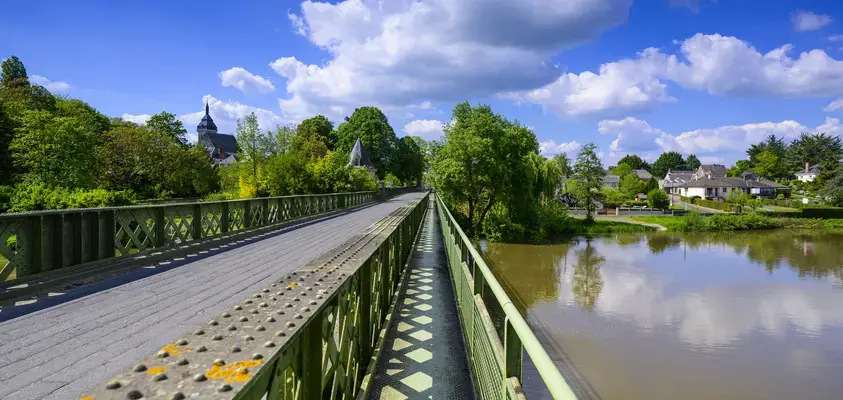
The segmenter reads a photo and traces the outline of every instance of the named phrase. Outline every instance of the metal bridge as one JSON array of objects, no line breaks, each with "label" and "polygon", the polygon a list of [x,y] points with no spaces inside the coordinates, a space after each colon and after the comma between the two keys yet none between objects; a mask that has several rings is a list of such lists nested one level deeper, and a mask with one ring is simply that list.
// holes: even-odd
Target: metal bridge
[{"label": "metal bridge", "polygon": [[[525,398],[525,391],[562,400],[577,397],[444,204],[431,194],[406,190],[286,197],[231,201],[0,215],[0,399],[294,399],[343,398],[402,399],[407,398],[502,399]],[[528,380],[535,388],[523,387],[525,357],[539,377]]]}]

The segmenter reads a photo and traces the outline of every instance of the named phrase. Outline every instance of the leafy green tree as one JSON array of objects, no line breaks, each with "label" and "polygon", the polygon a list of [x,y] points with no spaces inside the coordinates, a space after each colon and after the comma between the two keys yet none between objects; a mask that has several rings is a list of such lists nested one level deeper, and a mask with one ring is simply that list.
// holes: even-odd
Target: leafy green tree
[{"label": "leafy green tree", "polygon": [[627,199],[631,199],[640,193],[643,193],[646,185],[644,181],[643,181],[634,174],[628,174],[621,177],[619,187],[620,190],[624,195]]},{"label": "leafy green tree", "polygon": [[726,175],[730,177],[736,177],[740,176],[743,172],[750,171],[752,168],[750,163],[746,160],[737,160],[733,166],[727,170]]},{"label": "leafy green tree", "polygon": [[152,115],[145,125],[153,132],[164,137],[169,138],[175,142],[187,147],[187,140],[186,136],[187,130],[184,128],[183,123],[173,114],[165,111],[158,114]]},{"label": "leafy green tree", "polygon": [[420,182],[424,172],[425,162],[424,155],[416,140],[412,137],[402,137],[399,141],[399,148],[398,165],[395,172],[397,177],[405,184],[416,183]]},{"label": "leafy green tree", "polygon": [[603,203],[606,208],[616,208],[621,206],[629,200],[619,189],[607,187],[602,187],[601,192]]},{"label": "leafy green tree", "polygon": [[823,185],[818,192],[821,199],[827,204],[835,206],[839,206],[843,205],[843,166],[838,166],[829,173]]},{"label": "leafy green tree", "polygon": [[767,171],[765,177],[775,179],[788,178],[792,173],[791,169],[795,168],[795,166],[787,165],[786,161],[786,157],[788,146],[784,139],[773,135],[769,135],[761,142],[750,146],[746,153],[750,167],[754,169],[761,160],[757,157],[762,153],[767,152],[774,154],[778,159],[780,163],[774,168]]},{"label": "leafy green tree", "polygon": [[650,208],[657,209],[665,209],[669,208],[670,204],[670,200],[667,194],[663,190],[659,189],[652,189],[647,194],[647,198]]},{"label": "leafy green tree", "polygon": [[317,116],[303,120],[297,127],[294,142],[298,140],[311,141],[316,138],[322,140],[328,150],[334,150],[337,140],[337,136],[332,123],[328,118],[322,115],[317,115]]},{"label": "leafy green tree", "polygon": [[242,163],[246,166],[245,174],[246,185],[254,189],[255,193],[259,195],[263,193],[263,189],[259,173],[264,165],[270,145],[268,137],[261,130],[256,116],[253,111],[243,120],[238,120],[237,123],[236,135]]},{"label": "leafy green tree", "polygon": [[293,139],[296,137],[297,125],[293,124],[288,124],[283,126],[279,125],[276,128],[275,132],[271,133],[269,139],[269,146],[268,153],[272,156],[276,156],[291,151]]},{"label": "leafy green tree", "polygon": [[30,85],[25,67],[18,57],[13,55],[3,61],[0,65],[0,69],[2,69],[2,74],[0,74],[0,85],[6,88],[15,88]]},{"label": "leafy green tree", "polygon": [[611,170],[611,175],[622,177],[632,173],[633,168],[629,165],[625,163],[619,163],[616,167]]},{"label": "leafy green tree", "polygon": [[819,163],[823,164],[823,168],[834,169],[843,157],[843,146],[839,137],[821,133],[814,134],[802,133],[800,137],[792,142],[787,151],[786,158],[792,169],[802,169],[805,163],[811,165]]},{"label": "leafy green tree", "polygon": [[650,171],[651,169],[650,165],[644,160],[638,156],[633,154],[632,156],[628,154],[622,158],[618,161],[618,165],[622,164],[626,164],[630,166],[630,168],[634,170],[639,169]]},{"label": "leafy green tree", "polygon": [[10,149],[10,145],[14,134],[14,125],[12,120],[7,114],[4,102],[0,101],[0,186],[9,185],[13,182],[15,173],[13,161]]},{"label": "leafy green tree", "polygon": [[573,170],[571,166],[571,161],[569,157],[565,153],[561,153],[554,156],[553,160],[556,164],[563,177],[568,177],[573,174]]},{"label": "leafy green tree", "polygon": [[338,138],[336,147],[339,152],[345,154],[350,154],[352,148],[358,137],[369,154],[371,161],[377,171],[377,176],[381,179],[389,172],[391,172],[397,157],[397,139],[393,129],[390,125],[387,118],[378,107],[360,107],[355,110],[353,114],[338,126],[337,133]]},{"label": "leafy green tree", "polygon": [[695,171],[696,170],[701,166],[701,162],[700,161],[696,156],[697,155],[690,154],[685,160],[685,168],[689,170]]},{"label": "leafy green tree", "polygon": [[592,220],[597,207],[596,202],[602,198],[600,191],[604,174],[602,163],[596,154],[597,146],[591,142],[582,147],[575,164],[573,168],[574,172],[573,179],[576,183],[574,187],[573,195],[581,206],[586,209],[586,220]]},{"label": "leafy green tree", "polygon": [[752,169],[758,176],[768,178],[773,178],[776,176],[776,172],[780,167],[780,159],[773,151],[765,150],[755,156],[755,163]]},{"label": "leafy green tree", "polygon": [[9,147],[16,167],[24,171],[26,179],[37,182],[43,182],[49,186],[77,188],[91,188],[97,186],[96,147],[99,139],[87,129],[83,119],[76,117],[61,117],[47,111],[25,111],[18,119],[19,125],[15,130],[15,135]]},{"label": "leafy green tree", "polygon": [[304,153],[297,151],[290,151],[271,158],[267,166],[267,181],[266,185],[270,195],[275,196],[299,194],[310,193],[314,185],[314,179],[308,166],[308,158]]},{"label": "leafy green tree", "polygon": [[680,153],[672,151],[670,152],[666,152],[660,155],[658,159],[653,163],[651,172],[653,176],[661,179],[667,174],[668,170],[683,170],[686,168],[685,161]]},{"label": "leafy green tree", "polygon": [[647,193],[652,190],[655,189],[659,189],[659,185],[657,180],[653,177],[652,177],[646,181],[643,191],[643,193]]}]

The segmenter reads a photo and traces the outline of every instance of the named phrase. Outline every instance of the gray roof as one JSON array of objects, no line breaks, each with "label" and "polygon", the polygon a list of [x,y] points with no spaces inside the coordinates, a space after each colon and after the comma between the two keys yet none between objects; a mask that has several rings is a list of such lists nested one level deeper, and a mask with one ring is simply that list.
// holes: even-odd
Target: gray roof
[{"label": "gray roof", "polygon": [[209,114],[209,107],[206,102],[205,114],[197,127],[197,131],[200,135],[204,133],[217,133],[217,127]]},{"label": "gray roof", "polygon": [[350,159],[348,165],[349,166],[357,167],[362,166],[373,166],[369,157],[368,153],[363,146],[359,136],[350,154]]},{"label": "gray roof", "polygon": [[760,178],[756,180],[728,177],[719,177],[717,178],[705,178],[689,181],[683,184],[676,186],[678,187],[697,188],[701,187],[705,188],[712,187],[727,187],[750,188],[764,188],[785,189],[789,187],[764,178]]},{"label": "gray roof", "polygon": [[652,178],[653,176],[651,173],[645,170],[641,169],[637,169],[630,171],[634,174],[640,179],[644,180],[648,180]]},{"label": "gray roof", "polygon": [[219,158],[218,149],[221,146],[226,155],[238,154],[239,148],[235,136],[227,134],[215,133],[206,133],[203,137],[207,139],[206,144],[206,148],[209,143],[213,148],[213,155],[215,158]]},{"label": "gray roof", "polygon": [[664,187],[676,187],[689,181],[693,178],[694,171],[669,171],[666,175],[664,179]]},{"label": "gray roof", "polygon": [[704,172],[709,173],[713,176],[721,177],[725,176],[727,169],[725,165],[717,164],[709,164],[707,165],[701,165],[700,167]]},{"label": "gray roof", "polygon": [[620,179],[620,177],[615,175],[607,175],[603,177],[603,183],[619,183]]}]

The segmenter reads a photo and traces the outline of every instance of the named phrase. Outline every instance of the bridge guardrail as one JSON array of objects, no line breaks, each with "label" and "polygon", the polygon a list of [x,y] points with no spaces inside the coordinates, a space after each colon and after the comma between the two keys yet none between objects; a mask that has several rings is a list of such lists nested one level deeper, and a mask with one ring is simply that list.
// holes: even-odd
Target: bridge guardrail
[{"label": "bridge guardrail", "polygon": [[195,240],[209,238],[237,231],[243,231],[376,201],[376,192],[353,192],[347,193],[274,197],[238,200],[84,209],[70,209],[4,214],[0,215],[0,285],[73,266],[89,264],[104,260],[133,256],[163,249]]},{"label": "bridge guardrail", "polygon": [[164,346],[157,354],[147,358],[82,398],[86,400],[155,398],[182,400],[188,398],[239,399],[283,399],[354,398],[360,393],[362,381],[390,307],[428,207],[429,198],[428,193],[377,223],[370,229],[251,296],[174,343]]},{"label": "bridge guardrail", "polygon": [[521,387],[523,380],[522,372],[523,352],[527,353],[538,371],[548,391],[554,399],[577,399],[575,395],[514,304],[440,198],[436,196],[439,218],[454,286],[457,304],[466,341],[470,365],[477,381],[477,395],[482,399],[512,399],[525,398]]}]

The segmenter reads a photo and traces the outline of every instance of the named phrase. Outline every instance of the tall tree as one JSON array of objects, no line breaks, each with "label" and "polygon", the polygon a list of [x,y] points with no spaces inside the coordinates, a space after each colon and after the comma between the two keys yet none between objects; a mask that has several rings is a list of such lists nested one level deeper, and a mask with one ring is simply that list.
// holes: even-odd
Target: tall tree
[{"label": "tall tree", "polygon": [[573,171],[570,158],[568,157],[566,153],[560,153],[553,157],[553,160],[556,164],[563,177],[568,177],[572,175]]},{"label": "tall tree", "polygon": [[30,84],[25,66],[19,59],[19,58],[13,55],[3,61],[0,65],[0,69],[2,69],[2,74],[0,74],[0,86],[7,88],[15,88],[25,86],[29,86]]},{"label": "tall tree", "polygon": [[152,115],[145,125],[153,132],[169,139],[184,146],[188,144],[186,136],[187,130],[184,128],[183,123],[173,114],[165,111],[158,114]]},{"label": "tall tree", "polygon": [[792,142],[788,149],[786,157],[792,168],[797,168],[802,169],[805,163],[811,165],[819,163],[823,164],[823,168],[834,169],[840,161],[843,156],[843,148],[840,137],[821,133],[814,134],[802,133],[800,137]]},{"label": "tall tree", "polygon": [[736,177],[740,176],[743,172],[750,171],[752,168],[750,163],[746,160],[737,160],[733,166],[727,170],[726,175],[730,177]]},{"label": "tall tree", "polygon": [[406,136],[399,139],[399,160],[395,175],[406,184],[413,183],[417,183],[421,181],[425,166],[425,156],[414,137]]},{"label": "tall tree", "polygon": [[592,143],[587,143],[580,151],[573,169],[574,170],[573,179],[575,181],[573,193],[578,202],[586,211],[586,218],[593,221],[593,216],[596,209],[596,203],[601,197],[601,190],[604,173],[602,164],[596,153],[597,146]]},{"label": "tall tree", "polygon": [[647,162],[638,156],[633,154],[632,155],[628,154],[622,158],[618,162],[618,166],[622,163],[629,165],[631,169],[635,170],[636,169],[641,169],[650,171],[651,167]]},{"label": "tall tree", "polygon": [[11,184],[14,178],[14,167],[10,149],[9,147],[14,135],[14,127],[13,122],[7,113],[4,102],[0,100],[0,186]]},{"label": "tall tree", "polygon": [[621,162],[616,167],[611,170],[611,175],[622,177],[623,177],[631,173],[633,169],[631,166],[625,163]]},{"label": "tall tree", "polygon": [[277,126],[275,131],[270,136],[270,142],[269,151],[270,155],[275,156],[289,152],[292,146],[292,142],[296,135],[297,125],[293,124],[288,124],[283,126],[279,125]]},{"label": "tall tree", "polygon": [[774,178],[780,165],[780,159],[772,150],[765,150],[755,156],[755,163],[752,171],[761,177],[770,178]]},{"label": "tall tree", "polygon": [[260,186],[258,173],[266,158],[268,145],[267,137],[261,131],[256,115],[252,112],[243,120],[238,119],[237,124],[236,135],[239,149],[241,154],[241,158],[249,171],[248,181],[254,185],[255,190],[260,191]]},{"label": "tall tree", "polygon": [[660,155],[658,159],[653,163],[651,172],[653,176],[662,180],[669,170],[682,170],[686,168],[685,161],[680,153],[672,151],[670,152],[666,152]]},{"label": "tall tree", "polygon": [[393,129],[390,125],[387,118],[378,107],[361,107],[356,109],[352,115],[339,125],[337,131],[338,139],[336,149],[344,154],[349,154],[358,137],[360,138],[364,147],[369,154],[372,163],[376,169],[378,177],[382,179],[388,172],[392,172],[393,164],[396,160],[397,152],[397,139]]},{"label": "tall tree", "polygon": [[304,120],[297,126],[295,140],[310,141],[317,137],[324,142],[328,150],[334,150],[337,139],[332,122],[326,117],[322,115],[318,115]]},{"label": "tall tree", "polygon": [[646,185],[644,181],[643,181],[634,174],[627,174],[622,176],[620,180],[619,187],[621,191],[628,200],[634,198],[637,194],[641,193],[645,193],[645,189]]},{"label": "tall tree", "polygon": [[690,154],[685,160],[685,168],[689,170],[695,171],[696,170],[700,167],[701,163],[699,159],[694,154]]},{"label": "tall tree", "polygon": [[785,162],[788,146],[784,139],[775,135],[769,135],[761,142],[751,145],[747,152],[748,160],[750,167],[755,168],[760,161],[758,156],[764,152],[769,152],[777,157],[779,161],[778,165],[768,171],[765,177],[773,179],[789,178],[793,173],[792,169],[797,167],[793,165],[789,165]]},{"label": "tall tree", "polygon": [[828,205],[839,206],[843,205],[843,166],[838,165],[837,167],[830,171],[823,185],[818,192],[818,194]]}]

